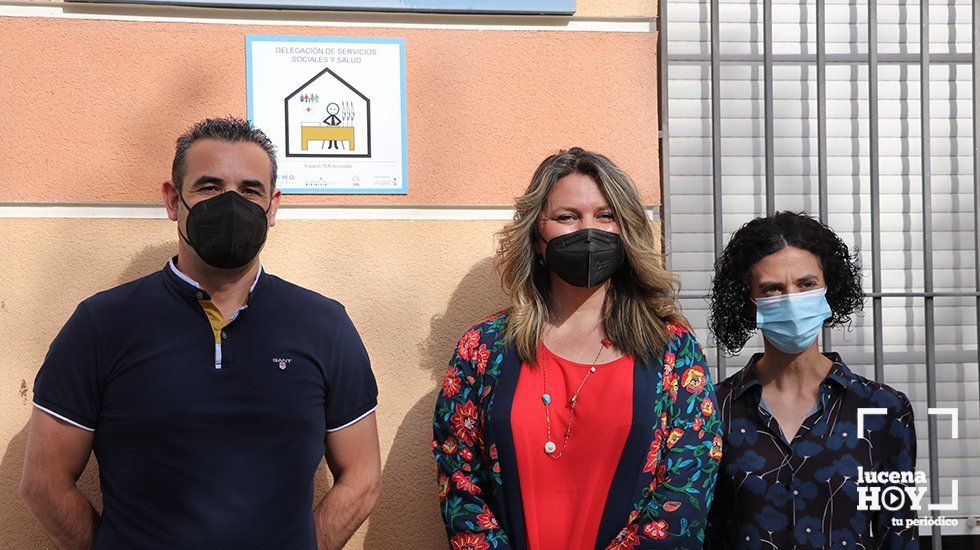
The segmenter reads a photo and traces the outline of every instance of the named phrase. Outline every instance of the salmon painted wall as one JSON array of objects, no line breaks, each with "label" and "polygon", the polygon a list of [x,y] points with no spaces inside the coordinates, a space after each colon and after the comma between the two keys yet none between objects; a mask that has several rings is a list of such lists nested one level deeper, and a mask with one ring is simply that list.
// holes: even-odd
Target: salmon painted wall
[{"label": "salmon painted wall", "polygon": [[645,200],[656,202],[657,151],[655,34],[649,33],[538,31],[484,31],[429,29],[325,28],[81,20],[0,18],[0,83],[0,122],[0,164],[3,168],[0,202],[157,202],[158,182],[169,171],[174,138],[196,120],[217,114],[245,113],[245,38],[246,34],[404,37],[406,44],[409,167],[408,196],[310,198],[290,196],[291,203],[453,205],[510,203],[541,159],[558,147],[575,145],[602,150],[642,182]]},{"label": "salmon painted wall", "polygon": [[[244,36],[250,34],[405,37],[408,98],[409,195],[391,197],[351,196],[285,197],[284,205],[317,205],[320,219],[281,219],[271,231],[262,259],[268,271],[343,302],[358,327],[370,353],[380,389],[378,414],[383,462],[383,496],[372,517],[347,547],[427,549],[445,548],[430,450],[431,418],[436,391],[455,342],[474,321],[507,305],[492,267],[493,235],[503,225],[499,209],[510,207],[541,159],[562,147],[579,145],[606,153],[634,176],[648,204],[658,205],[656,33],[595,30],[536,30],[535,17],[503,18],[506,29],[467,27],[493,19],[476,16],[385,16],[392,26],[355,26],[372,16],[331,14],[332,22],[349,16],[355,27],[326,27],[294,21],[278,24],[289,11],[164,9],[117,6],[72,6],[45,2],[0,4],[0,270],[0,548],[52,548],[42,531],[17,496],[35,375],[49,344],[78,302],[94,293],[158,270],[175,251],[176,227],[144,204],[159,204],[159,183],[168,177],[174,138],[192,122],[207,116],[245,113]],[[656,16],[654,1],[579,0],[573,23],[629,24]],[[92,460],[79,484],[99,504],[97,465]],[[330,219],[335,206],[361,206],[355,219]],[[397,206],[421,206],[412,219],[389,219]],[[102,20],[101,15],[156,15],[152,21]],[[11,17],[9,12],[42,7],[55,15]],[[317,498],[329,487],[329,476],[321,464]],[[207,13],[208,22],[184,21]],[[238,24],[237,17],[264,24]],[[402,29],[397,22],[423,24]]]}]

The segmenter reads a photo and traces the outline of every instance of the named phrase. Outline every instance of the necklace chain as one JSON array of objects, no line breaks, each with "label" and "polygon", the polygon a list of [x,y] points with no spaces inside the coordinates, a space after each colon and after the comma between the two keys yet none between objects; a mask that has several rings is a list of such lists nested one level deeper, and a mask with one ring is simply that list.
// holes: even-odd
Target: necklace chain
[{"label": "necklace chain", "polygon": [[557,460],[563,455],[567,448],[573,422],[575,406],[578,400],[579,395],[590,375],[596,372],[596,365],[603,349],[610,346],[611,342],[604,337],[600,342],[600,347],[590,367],[574,393],[570,399],[569,405],[570,409],[569,413],[569,417],[562,444],[561,451],[556,454],[557,448],[552,438],[551,427],[551,418],[550,409],[551,399],[547,389],[547,367],[542,362],[543,391],[542,400],[545,407],[547,440],[545,446],[545,451],[552,459]]}]

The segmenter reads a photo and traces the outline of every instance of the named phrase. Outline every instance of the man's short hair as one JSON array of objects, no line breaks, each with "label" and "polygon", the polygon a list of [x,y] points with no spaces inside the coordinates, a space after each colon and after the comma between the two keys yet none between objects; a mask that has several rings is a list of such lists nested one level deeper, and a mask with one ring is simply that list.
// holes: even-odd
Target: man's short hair
[{"label": "man's short hair", "polygon": [[234,117],[225,118],[209,118],[197,123],[177,139],[175,154],[172,166],[171,180],[177,188],[181,189],[185,172],[186,154],[193,143],[202,139],[210,139],[234,143],[244,142],[257,144],[265,150],[271,163],[270,190],[275,190],[277,174],[277,164],[275,146],[262,130],[255,127],[250,121]]}]

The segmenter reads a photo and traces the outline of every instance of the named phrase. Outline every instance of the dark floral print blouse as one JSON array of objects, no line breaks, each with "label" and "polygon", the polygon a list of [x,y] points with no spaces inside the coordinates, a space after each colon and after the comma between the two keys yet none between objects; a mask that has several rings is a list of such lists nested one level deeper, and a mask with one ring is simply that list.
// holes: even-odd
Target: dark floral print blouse
[{"label": "dark floral print blouse", "polygon": [[[720,384],[717,389],[723,432],[723,455],[714,501],[709,518],[707,548],[774,549],[829,548],[841,549],[918,548],[916,526],[905,527],[905,520],[916,518],[907,499],[899,510],[859,511],[858,468],[866,472],[898,472],[915,470],[916,440],[911,403],[903,393],[852,373],[837,354],[826,354],[835,363],[821,385],[817,405],[789,442],[766,407],[754,366],[763,354],[755,354],[746,367]],[[886,409],[888,413],[865,415],[863,433],[858,433],[858,408]]]}]

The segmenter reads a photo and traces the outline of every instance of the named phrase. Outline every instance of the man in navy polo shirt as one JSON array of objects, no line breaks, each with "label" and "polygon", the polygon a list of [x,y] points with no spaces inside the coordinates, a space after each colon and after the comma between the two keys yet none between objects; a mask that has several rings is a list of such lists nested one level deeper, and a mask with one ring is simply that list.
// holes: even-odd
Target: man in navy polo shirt
[{"label": "man in navy polo shirt", "polygon": [[[178,223],[178,254],[161,271],[84,300],[53,342],[36,379],[21,494],[52,539],[62,548],[233,548],[282,549],[341,548],[368,515],[380,491],[380,456],[375,416],[377,388],[363,343],[341,304],[264,272],[258,258],[269,226],[274,225],[281,192],[275,189],[276,163],[272,142],[246,120],[213,119],[202,121],[178,139],[171,180],[162,189],[169,217]],[[104,508],[100,516],[75,485],[93,449],[99,462]],[[335,483],[314,509],[313,473],[325,455]]]}]

